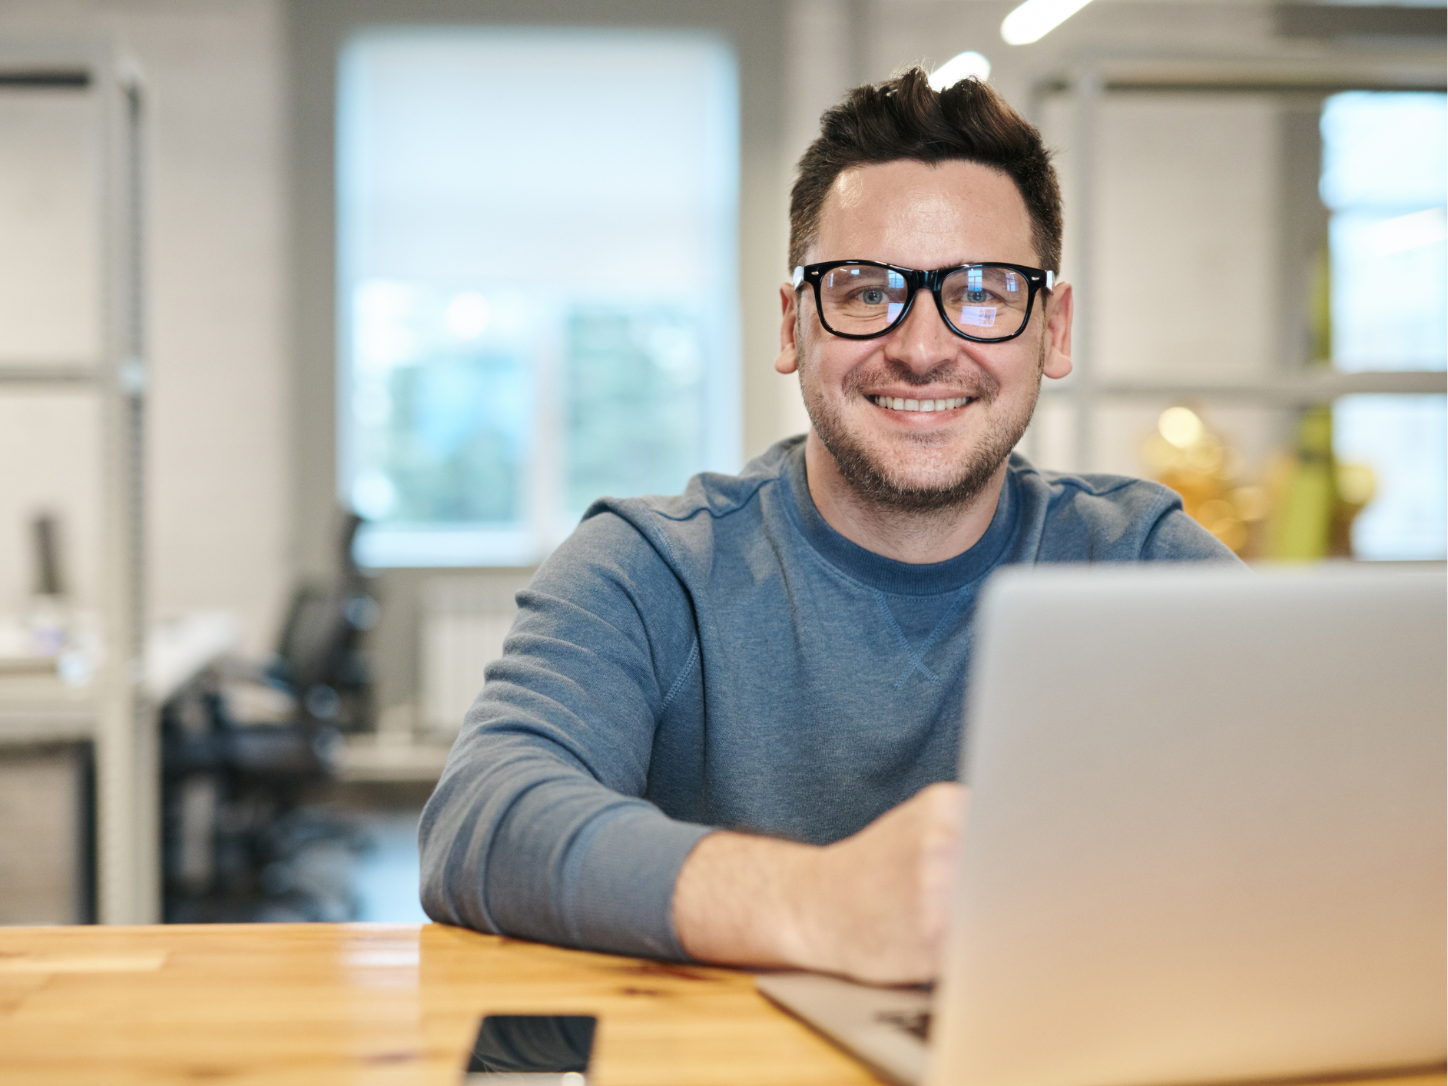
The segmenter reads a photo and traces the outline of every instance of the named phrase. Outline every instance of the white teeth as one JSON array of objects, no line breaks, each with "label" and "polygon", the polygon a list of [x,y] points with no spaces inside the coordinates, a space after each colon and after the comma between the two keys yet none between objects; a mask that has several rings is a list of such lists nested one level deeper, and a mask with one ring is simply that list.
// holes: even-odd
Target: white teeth
[{"label": "white teeth", "polygon": [[960,397],[944,399],[922,400],[895,398],[884,396],[874,396],[869,398],[880,407],[900,411],[936,412],[950,410],[964,406],[972,401],[972,397]]}]

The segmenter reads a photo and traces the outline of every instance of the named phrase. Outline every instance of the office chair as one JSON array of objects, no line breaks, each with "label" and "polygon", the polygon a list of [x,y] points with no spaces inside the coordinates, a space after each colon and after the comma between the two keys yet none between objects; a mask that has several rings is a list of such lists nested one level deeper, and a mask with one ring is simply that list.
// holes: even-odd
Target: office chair
[{"label": "office chair", "polygon": [[[340,537],[339,573],[331,582],[302,584],[295,590],[273,659],[260,666],[222,666],[211,670],[173,697],[162,710],[165,919],[195,922],[267,919],[346,920],[357,912],[346,885],[319,884],[299,861],[319,843],[356,853],[368,844],[347,819],[304,805],[335,779],[342,732],[368,729],[372,723],[371,682],[359,645],[363,632],[374,624],[379,610],[350,554],[360,518],[347,514]],[[258,704],[270,710],[258,719]]]}]

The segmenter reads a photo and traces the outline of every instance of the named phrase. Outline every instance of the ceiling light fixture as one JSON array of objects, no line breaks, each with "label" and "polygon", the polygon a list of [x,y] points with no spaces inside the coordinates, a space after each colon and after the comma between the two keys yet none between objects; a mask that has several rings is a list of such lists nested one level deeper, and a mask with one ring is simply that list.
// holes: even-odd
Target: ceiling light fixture
[{"label": "ceiling light fixture", "polygon": [[958,54],[935,69],[929,76],[929,85],[938,92],[964,79],[974,77],[983,82],[988,79],[991,71],[990,61],[981,53],[974,51],[966,51]]},{"label": "ceiling light fixture", "polygon": [[1006,43],[1013,45],[1029,44],[1037,41],[1086,5],[1091,0],[1026,0],[1007,15],[1001,25],[1001,36]]}]

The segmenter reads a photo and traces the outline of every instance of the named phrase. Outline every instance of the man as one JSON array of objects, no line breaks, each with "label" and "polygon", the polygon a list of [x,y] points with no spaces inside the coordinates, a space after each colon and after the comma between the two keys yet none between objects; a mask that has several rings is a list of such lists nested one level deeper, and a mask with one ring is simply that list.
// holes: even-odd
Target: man
[{"label": "man", "polygon": [[[1055,280],[1062,245],[1059,188],[1038,134],[987,86],[970,79],[937,95],[918,68],[882,85],[860,88],[823,117],[822,134],[802,159],[791,202],[790,282],[782,286],[780,373],[797,372],[813,428],[754,459],[738,477],[696,476],[682,496],[600,500],[519,597],[520,613],[422,818],[423,903],[434,919],[518,936],[635,954],[729,963],[804,967],[887,983],[932,978],[946,921],[951,860],[967,797],[956,779],[976,596],[990,572],[1004,563],[1234,559],[1186,516],[1170,490],[1133,479],[1041,473],[1012,451],[1030,421],[1041,379],[1070,372],[1072,288]],[[1050,644],[1041,645],[1041,681],[1050,682]]]}]

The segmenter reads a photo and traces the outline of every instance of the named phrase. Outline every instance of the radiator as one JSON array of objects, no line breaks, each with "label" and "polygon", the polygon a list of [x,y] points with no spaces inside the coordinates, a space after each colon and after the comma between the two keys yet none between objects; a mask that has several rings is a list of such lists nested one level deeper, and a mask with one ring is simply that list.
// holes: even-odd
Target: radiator
[{"label": "radiator", "polygon": [[485,666],[502,655],[502,644],[516,613],[514,594],[524,581],[513,578],[494,577],[454,578],[432,578],[425,591],[419,650],[422,729],[429,733],[455,736],[466,713],[483,686]]}]

